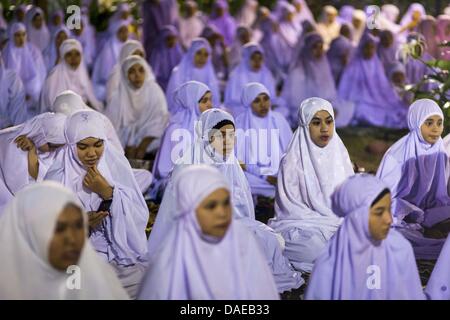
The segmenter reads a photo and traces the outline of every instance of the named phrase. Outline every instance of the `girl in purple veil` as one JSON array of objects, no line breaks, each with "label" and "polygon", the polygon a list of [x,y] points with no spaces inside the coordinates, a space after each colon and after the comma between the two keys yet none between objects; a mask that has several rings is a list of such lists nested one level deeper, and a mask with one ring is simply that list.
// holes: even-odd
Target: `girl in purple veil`
[{"label": "girl in purple veil", "polygon": [[38,47],[42,53],[48,45],[50,40],[50,33],[48,29],[46,24],[43,10],[40,8],[35,6],[27,11],[25,18],[25,23],[27,30],[28,40],[37,47]]},{"label": "girl in purple veil", "polygon": [[338,95],[343,99],[351,101],[355,103],[355,113],[352,122],[355,124],[361,124],[394,128],[406,128],[406,122],[405,120],[407,108],[401,101],[395,92],[385,73],[381,62],[376,54],[377,39],[367,31],[362,38],[349,64],[344,71],[338,89]]},{"label": "girl in purple veil", "polygon": [[334,78],[336,87],[338,87],[342,74],[351,58],[352,53],[354,48],[350,40],[345,37],[341,35],[335,39],[331,42],[329,50],[327,52],[327,56],[329,64],[330,65],[333,77]]},{"label": "girl in purple veil", "polygon": [[[138,299],[173,300],[216,300],[231,299],[235,300],[248,299],[279,299],[274,280],[260,247],[253,235],[241,222],[232,218],[232,201],[230,197],[230,185],[218,169],[207,165],[192,165],[181,169],[174,179],[175,204],[171,213],[174,221],[158,251],[150,258],[150,264],[139,291]],[[217,276],[218,269],[221,275]]]},{"label": "girl in purple veil", "polygon": [[0,53],[0,97],[2,97],[0,100],[0,130],[13,125],[17,125],[25,121],[32,116],[28,111],[25,101],[25,89],[21,80],[14,70],[7,69],[4,64],[1,50]]},{"label": "girl in purple veil", "polygon": [[134,298],[145,269],[147,251],[145,230],[149,215],[148,209],[128,161],[123,154],[111,145],[107,137],[107,131],[103,115],[93,110],[80,110],[67,117],[64,129],[66,144],[58,154],[55,161],[46,174],[45,180],[53,180],[61,183],[74,192],[85,210],[88,211],[90,231],[89,238],[97,253],[114,268],[123,286],[132,298]]},{"label": "girl in purple veil", "polygon": [[214,25],[218,31],[222,33],[226,46],[231,46],[233,42],[236,33],[237,25],[234,19],[227,10],[229,10],[227,0],[216,0],[213,5],[212,12],[211,16],[208,22],[208,24]]},{"label": "girl in purple veil", "polygon": [[264,57],[264,52],[261,46],[255,43],[250,42],[243,47],[241,63],[233,70],[231,74],[225,90],[225,107],[229,109],[234,116],[238,116],[242,112],[241,95],[243,86],[250,82],[259,82],[265,86],[273,98],[274,105],[283,106],[285,104],[277,104],[281,102],[277,97],[275,84],[275,80],[272,74],[265,64]]},{"label": "girl in purple veil", "polygon": [[354,176],[349,178],[337,188],[331,196],[332,209],[337,216],[344,217],[344,221],[328,244],[325,252],[316,260],[308,286],[305,298],[310,300],[314,299],[335,300],[349,300],[353,299],[364,300],[420,300],[425,299],[420,280],[414,255],[410,244],[400,233],[390,227],[392,223],[392,218],[390,210],[390,192],[386,185],[372,175],[364,174]]},{"label": "girl in purple veil", "polygon": [[156,46],[153,49],[149,60],[153,71],[160,86],[165,91],[167,87],[173,68],[179,64],[183,56],[183,52],[178,32],[175,27],[169,25],[163,27],[160,32],[160,36]]},{"label": "girl in purple veil", "polygon": [[377,176],[386,183],[391,191],[393,202],[392,209],[394,217],[394,226],[412,243],[417,259],[436,259],[443,245],[449,229],[445,221],[450,218],[450,198],[447,193],[448,173],[448,157],[445,151],[441,136],[443,129],[443,114],[441,109],[433,100],[427,99],[416,100],[409,108],[408,115],[408,125],[410,132],[394,144],[385,154],[377,172]]}]

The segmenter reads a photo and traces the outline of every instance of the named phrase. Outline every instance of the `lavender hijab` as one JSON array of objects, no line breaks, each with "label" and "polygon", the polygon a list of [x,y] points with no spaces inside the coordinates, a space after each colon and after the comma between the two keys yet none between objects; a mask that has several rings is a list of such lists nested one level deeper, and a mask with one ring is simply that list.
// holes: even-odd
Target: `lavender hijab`
[{"label": "lavender hijab", "polygon": [[[421,133],[421,126],[430,116],[437,115],[443,119],[443,113],[437,104],[429,99],[421,99],[414,102],[410,107],[408,113],[408,126],[411,132],[401,139],[390,148],[385,155],[377,172],[377,176],[387,183],[392,192],[393,202],[393,212],[399,227],[407,227],[403,219],[409,215],[410,220],[425,226],[429,227],[450,217],[449,212],[450,198],[447,193],[448,172],[447,174],[448,158],[441,138],[432,145],[425,141]],[[405,229],[407,238],[411,241],[418,257],[432,257],[436,258],[443,243],[441,239],[437,240],[424,238],[419,234],[420,229],[412,230]]]},{"label": "lavender hijab", "polygon": [[[234,18],[230,14],[228,11],[228,4],[226,0],[216,0],[213,5],[212,12],[211,16],[208,22],[208,24],[214,25],[221,33],[223,35],[226,46],[232,46],[234,39],[236,33],[237,25]],[[222,9],[224,13],[220,16],[217,15],[217,10]]]},{"label": "lavender hijab", "polygon": [[125,20],[118,20],[111,24],[108,30],[108,40],[98,54],[93,67],[92,76],[92,80],[97,98],[103,102],[106,98],[106,84],[114,66],[118,61],[121,48],[124,43],[117,38],[117,33],[121,27],[128,27],[129,23]]},{"label": "lavender hijab", "polygon": [[[166,91],[166,95],[168,103],[169,113],[174,114],[177,110],[177,105],[174,99],[174,93],[177,88],[187,81],[198,81],[207,84],[213,96],[213,102],[215,106],[219,106],[220,102],[220,94],[219,85],[211,60],[211,53],[212,55],[211,47],[207,40],[203,38],[198,38],[193,40],[190,48],[184,55],[179,65],[173,69]],[[209,55],[208,60],[202,68],[197,68],[194,64],[194,56],[200,49],[206,49]]]},{"label": "lavender hijab", "polygon": [[250,63],[251,58],[254,53],[260,53],[264,58],[264,52],[261,46],[255,43],[250,42],[245,45],[242,50],[242,54],[243,56],[238,66],[233,70],[231,74],[225,90],[225,106],[232,111],[234,116],[238,116],[241,110],[238,109],[241,107],[241,95],[243,86],[250,82],[257,82],[263,84],[269,92],[271,97],[276,97],[275,82],[273,75],[263,62],[261,68],[256,72],[252,70]]},{"label": "lavender hijab", "polygon": [[[157,254],[151,259],[149,268],[140,288],[139,299],[215,300],[220,299],[279,299],[273,278],[259,246],[249,231],[238,221],[232,220],[223,238],[214,238],[203,233],[196,217],[196,210],[200,203],[210,194],[216,190],[223,189],[229,190],[228,183],[217,169],[203,165],[194,165],[183,169],[177,176],[174,183],[176,198],[176,210],[174,214],[175,222]],[[221,270],[221,276],[217,277],[217,270]]]},{"label": "lavender hijab", "polygon": [[58,35],[62,32],[66,34],[67,38],[70,38],[71,35],[69,30],[63,25],[60,26],[55,28],[52,33],[51,39],[48,46],[47,46],[43,52],[44,59],[47,69],[49,73],[53,67],[58,64],[58,52],[59,48],[56,47],[56,42]]},{"label": "lavender hijab", "polygon": [[282,94],[289,108],[289,118],[291,125],[295,126],[297,119],[297,115],[295,111],[300,103],[308,98],[315,97],[319,97],[331,102],[334,108],[338,110],[336,120],[336,126],[340,127],[348,125],[354,113],[354,107],[353,103],[339,99],[328,59],[324,53],[319,57],[313,56],[313,49],[315,45],[324,43],[322,36],[314,32],[308,34],[304,40],[304,44],[296,61],[289,73],[284,86]]},{"label": "lavender hijab", "polygon": [[371,43],[376,47],[377,43],[375,37],[368,33],[365,33],[361,40],[351,61],[344,71],[338,89],[338,94],[341,98],[351,101],[355,103],[355,113],[353,121],[359,124],[367,124],[377,126],[382,126],[392,128],[404,128],[406,125],[405,117],[407,109],[396,94],[385,73],[381,62],[375,52],[371,58],[367,59],[363,58],[363,51],[365,46]]},{"label": "lavender hijab", "polygon": [[450,282],[450,275],[448,271],[450,268],[449,262],[450,246],[450,237],[448,237],[441,252],[432,272],[425,289],[425,293],[428,299],[435,300],[450,300],[449,290]]},{"label": "lavender hijab", "polygon": [[296,269],[304,270],[310,272],[314,261],[331,237],[336,231],[341,221],[332,211],[330,197],[335,187],[341,183],[348,177],[353,174],[353,168],[347,151],[342,141],[335,131],[328,145],[322,148],[318,147],[310,138],[309,125],[315,114],[322,110],[326,111],[334,118],[333,106],[324,99],[315,97],[304,100],[299,107],[299,120],[297,129],[285,155],[281,161],[275,200],[275,218],[270,220],[269,225],[277,232],[281,233],[286,241],[286,247],[285,254],[289,259]]},{"label": "lavender hijab", "polygon": [[25,102],[25,90],[22,82],[14,70],[6,69],[4,65],[1,50],[0,52],[0,97],[2,97],[0,100],[0,130],[13,125],[17,125],[24,122],[31,116]]},{"label": "lavender hijab", "polygon": [[163,237],[167,234],[173,224],[173,205],[176,201],[174,189],[174,180],[185,165],[206,164],[216,167],[225,177],[229,184],[233,210],[233,217],[241,222],[251,230],[262,247],[265,258],[272,271],[279,293],[294,288],[299,288],[304,282],[299,273],[295,272],[289,262],[283,255],[283,242],[281,236],[277,234],[270,228],[255,219],[254,205],[247,180],[233,151],[226,156],[218,153],[210,143],[210,136],[216,125],[225,120],[230,121],[234,126],[234,118],[228,113],[219,109],[211,109],[203,112],[196,124],[195,135],[195,141],[190,148],[177,163],[172,172],[151,234],[149,240],[149,254],[158,252],[158,245],[164,241]]},{"label": "lavender hijab", "polygon": [[333,77],[335,81],[336,86],[338,86],[340,79],[345,68],[350,58],[353,51],[353,46],[350,40],[345,37],[341,35],[335,39],[331,42],[329,50],[327,52],[328,63],[329,63]]},{"label": "lavender hijab", "polygon": [[83,187],[83,180],[87,171],[80,161],[77,154],[77,143],[82,140],[91,137],[103,140],[104,146],[104,151],[97,165],[97,169],[113,188],[113,199],[110,209],[110,214],[102,221],[101,225],[91,233],[90,240],[96,250],[109,262],[124,268],[145,262],[147,251],[145,230],[148,220],[148,209],[133,174],[130,165],[124,155],[111,146],[107,138],[107,132],[104,119],[98,112],[91,110],[81,110],[69,115],[66,121],[64,132],[66,140],[66,144],[58,154],[57,158],[45,177],[46,180],[52,180],[60,182],[75,193],[86,211],[97,211],[102,200],[99,195]]},{"label": "lavender hijab", "polygon": [[[177,103],[176,113],[170,118],[168,126],[163,135],[160,148],[157,154],[152,171],[156,179],[160,180],[160,183],[165,183],[165,180],[171,171],[176,162],[186,151],[193,140],[195,123],[201,113],[198,105],[200,100],[211,89],[206,85],[197,81],[188,81],[177,88],[173,100]],[[182,147],[174,150],[175,146]],[[178,151],[178,155],[173,153]],[[158,184],[155,188],[160,188]]]},{"label": "lavender hijab", "polygon": [[14,70],[21,79],[25,87],[26,92],[34,101],[38,101],[40,92],[46,75],[46,71],[42,55],[38,48],[28,41],[21,47],[16,47],[14,40],[14,34],[20,31],[26,32],[25,26],[21,23],[13,23],[10,28],[9,33],[9,40],[3,52],[3,56],[6,68]]},{"label": "lavender hijab", "polygon": [[[411,246],[402,235],[393,229],[389,231],[387,238],[381,241],[373,239],[369,230],[369,216],[371,204],[380,193],[387,187],[376,177],[366,174],[352,176],[338,187],[331,197],[333,211],[340,217],[345,217],[343,222],[323,253],[316,261],[306,293],[305,299],[346,300],[356,299],[361,300],[419,300],[425,298],[422,289],[413,252]],[[379,277],[378,281],[373,281],[370,276]]]},{"label": "lavender hijab", "polygon": [[[157,80],[163,90],[166,90],[173,68],[177,66],[180,62],[183,56],[183,51],[180,42],[179,34],[177,30],[174,26],[169,25],[163,27],[160,32],[157,44],[152,51],[152,53],[149,60]],[[176,37],[176,44],[171,48],[167,47],[166,40],[169,37]]]},{"label": "lavender hijab", "polygon": [[[65,144],[64,133],[64,122],[67,116],[60,114],[48,113],[44,113],[35,117],[20,125],[2,130],[0,130],[0,150],[2,150],[0,157],[0,184],[4,186],[0,188],[4,190],[0,195],[0,208],[6,204],[20,190],[26,186],[37,181],[42,181],[48,170],[55,160],[56,150],[48,152],[42,152],[37,149],[48,143],[57,144]],[[32,141],[36,148],[39,165],[38,175],[36,180],[30,177],[28,170],[28,152],[20,149],[13,140],[22,135],[25,136]]]},{"label": "lavender hijab", "polygon": [[[288,123],[282,115],[275,111],[270,110],[265,117],[261,117],[254,114],[252,110],[252,102],[261,94],[266,94],[270,99],[270,94],[265,86],[259,83],[251,82],[244,86],[241,99],[244,110],[236,119],[236,127],[239,129],[237,137],[237,151],[238,159],[246,164],[246,175],[253,193],[271,197],[275,197],[275,187],[266,181],[266,176],[277,176],[281,157],[286,151],[292,137],[292,131]],[[246,135],[250,132],[250,136]]]}]

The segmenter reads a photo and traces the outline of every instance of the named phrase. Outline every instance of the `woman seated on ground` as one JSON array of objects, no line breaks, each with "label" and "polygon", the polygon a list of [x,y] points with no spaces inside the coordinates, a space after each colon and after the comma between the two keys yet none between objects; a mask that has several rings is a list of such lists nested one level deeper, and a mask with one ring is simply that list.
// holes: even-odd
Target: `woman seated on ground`
[{"label": "woman seated on ground", "polygon": [[235,123],[233,117],[227,112],[213,108],[202,113],[196,126],[196,140],[191,149],[177,164],[173,171],[161,204],[154,227],[149,240],[149,253],[151,254],[158,251],[158,245],[163,242],[168,229],[173,223],[172,207],[175,202],[173,182],[178,171],[184,166],[194,164],[209,164],[219,169],[225,176],[230,186],[231,197],[234,217],[247,226],[255,235],[263,250],[266,260],[272,271],[279,292],[299,288],[304,282],[300,274],[294,271],[287,258],[283,257],[282,238],[270,228],[255,219],[254,205],[247,180],[234,154]]},{"label": "woman seated on ground", "polygon": [[330,101],[336,110],[336,127],[342,127],[348,125],[353,117],[354,111],[354,104],[339,98],[337,92],[330,65],[323,49],[324,42],[321,36],[317,32],[313,32],[306,35],[303,41],[304,43],[298,55],[294,57],[295,60],[286,80],[283,90],[282,95],[286,102],[289,112],[289,120],[292,127],[296,126],[298,117],[297,113],[298,105],[307,98],[318,97]]},{"label": "woman seated on ground", "polygon": [[113,95],[105,113],[111,121],[119,136],[122,145],[125,146],[125,154],[130,159],[143,159],[147,153],[156,152],[167,123],[168,115],[167,104],[164,93],[156,82],[153,74],[149,66],[145,60],[138,56],[132,55],[121,62],[121,78],[118,88]]},{"label": "woman seated on ground", "polygon": [[394,89],[386,76],[383,66],[376,52],[377,44],[377,39],[367,31],[361,39],[349,64],[344,71],[341,78],[338,89],[338,94],[340,98],[353,102],[355,105],[355,112],[352,122],[353,125],[368,125],[392,128],[406,128],[406,123],[405,119],[407,111],[407,107],[395,93]]},{"label": "woman seated on ground", "polygon": [[[101,259],[93,249],[87,237],[87,222],[88,218],[79,201],[73,193],[59,184],[53,182],[45,181],[28,187],[19,192],[9,203],[0,219],[0,255],[8,258],[2,260],[2,270],[0,274],[0,299],[43,299],[58,300],[129,299],[111,267]],[[79,279],[74,278],[78,275]]]},{"label": "woman seated on ground", "polygon": [[98,112],[90,110],[81,110],[68,116],[65,125],[66,144],[58,154],[57,158],[45,177],[46,180],[52,180],[60,182],[73,191],[79,199],[84,209],[88,211],[91,243],[100,255],[114,267],[123,285],[131,297],[134,297],[145,268],[147,251],[145,230],[149,215],[148,209],[141,192],[133,175],[130,165],[124,155],[110,145],[107,137],[104,119]]},{"label": "woman seated on ground", "polygon": [[394,144],[385,154],[376,174],[385,182],[391,191],[393,201],[392,210],[395,218],[394,224],[412,244],[413,248],[418,259],[437,259],[440,251],[450,228],[449,220],[450,216],[450,198],[447,191],[449,158],[446,154],[442,138],[444,116],[441,109],[432,99],[419,99],[409,106],[408,119],[409,133]]},{"label": "woman seated on ground", "polygon": [[169,123],[161,139],[161,144],[154,163],[152,171],[156,180],[152,192],[152,197],[159,198],[164,189],[169,175],[178,159],[182,157],[184,153],[190,146],[194,138],[195,123],[202,112],[213,107],[212,102],[213,96],[209,87],[201,82],[193,81],[188,81],[180,86],[174,93],[173,101],[176,103],[176,113],[170,117]]},{"label": "woman seated on ground", "polygon": [[96,97],[85,65],[83,62],[83,53],[81,43],[74,39],[68,39],[63,42],[59,49],[61,58],[58,64],[54,67],[47,77],[43,86],[40,99],[40,111],[43,112],[50,110],[57,95],[66,90],[72,90],[81,96],[86,104],[98,111],[103,111],[103,105]]},{"label": "woman seated on ground", "polygon": [[175,202],[173,212],[169,212],[174,220],[158,250],[150,259],[150,264],[139,291],[139,299],[213,300],[244,299],[279,299],[275,283],[259,245],[249,230],[237,220],[232,218],[233,210],[229,184],[220,171],[213,167],[202,165],[192,165],[181,169],[174,182]]},{"label": "woman seated on ground", "polygon": [[331,208],[330,196],[334,189],[348,177],[353,174],[353,168],[347,150],[335,130],[333,109],[331,104],[326,100],[314,97],[303,101],[299,109],[299,125],[289,146],[286,154],[281,161],[278,178],[275,202],[275,216],[268,224],[277,232],[281,233],[286,242],[285,254],[297,270],[310,272],[315,260],[320,254],[341,223],[341,219],[334,214]]},{"label": "woman seated on ground", "polygon": [[248,83],[242,90],[241,102],[245,109],[236,119],[236,126],[238,130],[237,139],[237,158],[245,164],[245,173],[250,185],[251,191],[253,195],[260,195],[272,198],[275,196],[275,189],[281,156],[285,153],[292,137],[292,131],[288,123],[282,115],[275,111],[271,111],[271,97],[269,92],[265,86],[259,83]]},{"label": "woman seated on ground", "polygon": [[29,184],[42,180],[55,159],[57,149],[65,144],[64,131],[64,124],[66,116],[61,114],[45,113],[35,117],[20,125],[2,130],[0,130],[0,183],[2,192],[0,194],[0,215],[1,209],[20,190]]},{"label": "woman seated on ground", "polygon": [[410,244],[401,234],[390,227],[393,221],[391,213],[391,195],[387,186],[374,176],[367,174],[359,174],[349,178],[335,190],[331,197],[333,213],[345,219],[335,235],[330,241],[321,256],[316,260],[308,286],[305,299],[344,300],[350,299],[369,300],[417,300],[425,298],[421,284],[413,251]]},{"label": "woman seated on ground", "polygon": [[142,44],[138,41],[134,40],[127,40],[121,48],[118,61],[115,65],[108,79],[106,90],[106,102],[110,103],[113,95],[116,91],[118,89],[121,77],[121,70],[122,62],[128,57],[132,55],[140,56],[145,59],[146,57],[145,51]]},{"label": "woman seated on ground", "polygon": [[184,55],[181,61],[172,71],[166,90],[166,96],[168,104],[169,112],[174,115],[177,111],[177,103],[174,99],[175,95],[174,94],[178,87],[189,81],[197,81],[207,84],[213,97],[214,106],[219,107],[221,99],[218,80],[215,73],[211,60],[211,56],[212,52],[211,47],[207,40],[203,38],[197,38],[193,40],[190,48]]}]

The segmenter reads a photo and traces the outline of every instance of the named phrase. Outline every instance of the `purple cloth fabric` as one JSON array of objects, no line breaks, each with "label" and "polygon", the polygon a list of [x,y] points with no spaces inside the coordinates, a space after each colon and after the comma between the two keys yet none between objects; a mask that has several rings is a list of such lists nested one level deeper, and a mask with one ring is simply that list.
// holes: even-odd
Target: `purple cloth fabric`
[{"label": "purple cloth fabric", "polygon": [[391,45],[388,47],[384,47],[384,46],[380,44],[377,49],[377,53],[380,60],[384,67],[386,73],[389,65],[397,60],[396,54],[398,49],[398,44],[396,40],[395,36],[391,31],[387,30],[382,30],[379,35],[380,39],[383,37],[392,37],[393,41]]},{"label": "purple cloth fabric", "polygon": [[329,50],[327,52],[327,56],[328,60],[335,82],[336,86],[338,86],[340,79],[345,68],[351,57],[353,50],[353,46],[350,40],[345,37],[341,35],[335,39],[331,42]]},{"label": "purple cloth fabric", "polygon": [[428,281],[425,289],[425,293],[429,299],[434,300],[450,300],[450,272],[449,274],[450,266],[450,237],[448,237],[441,252],[430,277]]},{"label": "purple cloth fabric", "polygon": [[[394,144],[385,154],[376,175],[383,180],[390,188],[393,200],[392,205],[393,214],[396,219],[395,224],[411,242],[418,258],[432,258],[436,259],[443,244],[444,239],[435,239],[425,238],[422,234],[422,226],[429,227],[450,217],[450,198],[447,193],[448,169],[448,158],[441,138],[432,145],[425,141],[421,133],[421,126],[430,116],[437,115],[443,118],[443,113],[437,104],[429,99],[421,99],[416,101],[409,107],[408,116],[408,126],[411,132]],[[408,224],[404,219],[408,216]]]},{"label": "purple cloth fabric", "polygon": [[[237,220],[233,220],[222,238],[213,237],[203,233],[196,215],[196,210],[202,201],[217,189],[230,189],[227,181],[218,169],[205,165],[193,165],[181,169],[174,180],[174,189],[176,202],[173,217],[174,221],[172,226],[156,254],[151,257],[150,266],[140,288],[139,299],[215,300],[220,299],[279,299],[274,280],[269,268],[265,260],[260,246],[249,230]],[[216,276],[219,269],[221,276]]]},{"label": "purple cloth fabric", "polygon": [[[27,11],[25,18],[25,23],[27,31],[27,36],[29,41],[33,44],[40,49],[41,52],[45,50],[49,43],[50,39],[50,33],[47,27],[43,10],[38,7],[34,6]],[[37,15],[40,15],[42,18],[42,25],[40,29],[35,28],[32,22],[33,18]]]},{"label": "purple cloth fabric", "polygon": [[263,84],[269,92],[271,97],[277,98],[274,77],[263,61],[261,69],[256,72],[251,69],[250,62],[251,57],[254,53],[259,52],[264,56],[264,52],[261,46],[255,43],[250,42],[243,46],[241,63],[233,70],[231,74],[225,90],[225,107],[231,110],[234,116],[238,116],[244,109],[241,103],[241,95],[243,86],[250,82],[257,82]]},{"label": "purple cloth fabric", "polygon": [[288,75],[283,90],[282,95],[286,102],[289,109],[289,121],[294,127],[298,120],[297,113],[298,105],[303,101],[312,97],[319,97],[329,101],[337,111],[336,122],[336,126],[340,127],[348,125],[354,114],[354,104],[339,98],[337,92],[334,80],[328,59],[324,53],[318,58],[313,56],[313,47],[319,44],[324,44],[323,38],[317,33],[313,32],[306,35],[304,39],[304,44],[298,56],[294,57],[293,66]]},{"label": "purple cloth fabric", "polygon": [[354,122],[358,124],[362,124],[387,127],[392,128],[402,128],[406,127],[406,123],[405,118],[407,109],[395,92],[392,86],[386,76],[381,62],[375,51],[371,58],[365,59],[363,55],[364,47],[370,43],[374,45],[376,50],[377,41],[371,34],[365,33],[361,39],[357,49],[351,61],[344,71],[338,89],[338,95],[342,98],[354,102],[355,106]]},{"label": "purple cloth fabric", "polygon": [[[261,117],[254,114],[252,110],[251,104],[259,95],[264,93],[270,97],[268,90],[261,83],[249,83],[243,87],[241,100],[244,110],[236,119],[236,128],[239,129],[237,139],[237,151],[238,159],[246,164],[246,169],[245,173],[248,179],[253,194],[258,194],[270,197],[275,197],[275,187],[266,181],[266,176],[277,176],[281,157],[285,153],[293,135],[289,124],[283,116],[277,112],[270,110],[265,117]],[[250,136],[245,134],[250,132]]]},{"label": "purple cloth fabric", "polygon": [[[150,64],[158,82],[162,89],[165,91],[167,87],[173,68],[177,66],[180,62],[183,56],[183,52],[182,47],[180,43],[179,35],[177,29],[173,26],[164,26],[160,32],[160,36],[158,40],[157,44],[152,51],[150,59]],[[169,48],[166,44],[166,37],[172,36],[177,38],[177,42],[173,48]]]},{"label": "purple cloth fabric", "polygon": [[108,39],[107,41],[97,56],[94,65],[92,75],[92,80],[96,96],[99,101],[106,101],[106,84],[111,73],[118,60],[121,48],[125,44],[118,39],[117,33],[121,27],[128,27],[128,22],[125,20],[119,20],[110,25],[108,32]]},{"label": "purple cloth fabric", "polygon": [[52,180],[60,182],[75,193],[86,211],[97,211],[103,199],[96,193],[83,186],[83,181],[88,169],[81,163],[77,153],[77,143],[82,140],[91,137],[103,140],[104,150],[96,166],[99,172],[113,188],[113,196],[109,215],[103,219],[100,225],[91,231],[90,240],[97,252],[107,261],[115,265],[126,267],[145,264],[147,251],[145,230],[149,217],[148,209],[128,161],[121,152],[111,145],[107,137],[107,130],[105,124],[104,116],[94,110],[80,110],[68,116],[65,125],[64,132],[66,144],[56,157],[55,161],[48,171],[45,180]]},{"label": "purple cloth fabric", "polygon": [[[234,18],[230,14],[228,11],[228,4],[226,0],[217,0],[214,4],[212,9],[212,13],[208,22],[208,23],[213,25],[220,31],[224,38],[225,44],[228,46],[232,46],[234,39],[236,33],[237,25]],[[217,15],[217,10],[223,9],[223,14],[220,16]]]},{"label": "purple cloth fabric", "polygon": [[[447,30],[449,29],[450,20],[450,16],[448,15],[439,15],[437,21],[437,37],[439,42],[448,41],[450,41],[450,35]],[[440,57],[441,59],[445,59],[450,60],[450,50],[448,50],[448,47],[441,47],[439,51]]]},{"label": "purple cloth fabric", "polygon": [[46,70],[42,55],[39,49],[30,42],[26,42],[22,47],[16,47],[14,41],[14,33],[21,31],[26,31],[25,26],[21,23],[13,23],[9,31],[9,40],[3,51],[3,56],[6,68],[14,70],[21,79],[25,87],[26,94],[31,97],[31,101],[36,102],[38,101],[42,86],[45,80]]},{"label": "purple cloth fabric", "polygon": [[331,197],[333,211],[340,217],[346,217],[336,233],[327,246],[326,251],[316,260],[306,294],[305,299],[344,300],[350,299],[367,300],[416,300],[425,299],[422,289],[417,267],[411,246],[397,231],[390,229],[386,239],[380,241],[374,240],[370,234],[369,227],[369,215],[372,202],[387,186],[372,175],[364,174],[351,177],[338,187]]},{"label": "purple cloth fabric", "polygon": [[[220,102],[220,93],[218,81],[211,61],[211,48],[207,40],[203,38],[196,38],[192,43],[190,48],[184,55],[179,65],[174,68],[167,86],[166,93],[169,111],[173,115],[176,111],[176,104],[174,100],[174,92],[179,86],[188,81],[198,81],[207,84],[212,93],[214,106],[219,106]],[[197,51],[202,49],[206,49],[209,54],[208,60],[202,68],[197,68],[194,64],[194,57]]]},{"label": "purple cloth fabric", "polygon": [[58,61],[57,62],[59,48],[56,47],[56,39],[61,32],[64,32],[69,39],[71,35],[69,30],[63,25],[60,26],[53,29],[52,35],[49,44],[43,53],[44,60],[47,68],[47,72],[50,72],[55,65],[57,65]]}]

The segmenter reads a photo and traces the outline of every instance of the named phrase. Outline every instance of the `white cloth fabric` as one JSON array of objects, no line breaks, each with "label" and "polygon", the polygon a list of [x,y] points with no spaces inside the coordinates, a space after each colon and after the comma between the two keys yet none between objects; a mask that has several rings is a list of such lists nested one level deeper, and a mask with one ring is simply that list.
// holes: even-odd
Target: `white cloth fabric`
[{"label": "white cloth fabric", "polygon": [[289,146],[286,154],[281,161],[275,203],[275,217],[269,221],[269,225],[276,231],[281,233],[286,241],[286,247],[285,254],[296,268],[310,272],[314,261],[324,248],[327,242],[336,231],[342,221],[332,212],[330,196],[336,187],[348,177],[354,173],[348,153],[342,141],[335,131],[327,146],[320,148],[311,140],[309,129],[310,123],[316,113],[322,110],[326,111],[334,118],[332,105],[326,100],[314,97],[303,101],[299,109],[299,125]]},{"label": "white cloth fabric", "polygon": [[[57,183],[47,181],[30,186],[18,193],[5,210],[0,219],[0,255],[4,257],[0,274],[0,299],[53,299],[58,300],[129,299],[113,271],[96,253],[86,237],[80,258],[77,265],[80,269],[80,289],[70,289],[67,284],[75,274],[55,270],[50,264],[48,255],[49,245],[55,231],[56,223],[59,215],[66,205],[71,204],[81,207],[74,194]],[[87,214],[82,210],[82,215],[87,235]]]},{"label": "white cloth fabric", "polygon": [[127,40],[121,48],[118,61],[115,65],[109,77],[106,87],[106,103],[110,103],[115,91],[119,88],[121,77],[121,67],[124,60],[128,57],[132,55],[135,51],[139,50],[145,53],[143,46],[139,41],[135,40]]}]

